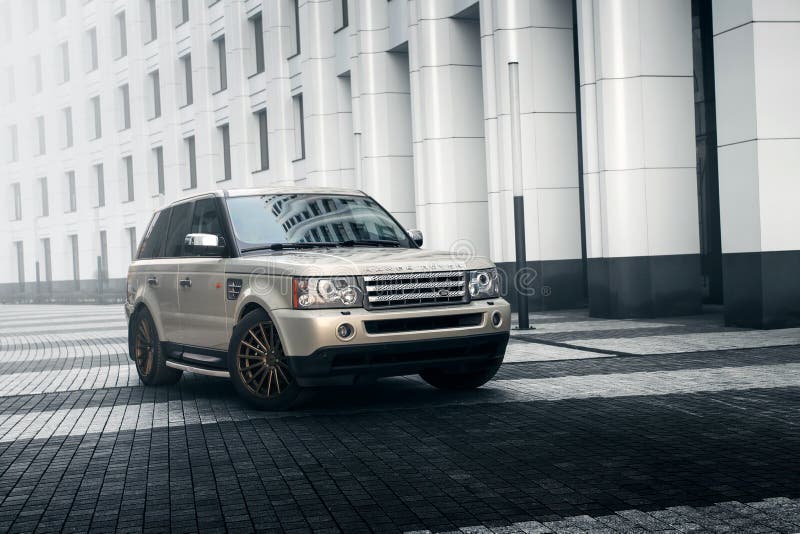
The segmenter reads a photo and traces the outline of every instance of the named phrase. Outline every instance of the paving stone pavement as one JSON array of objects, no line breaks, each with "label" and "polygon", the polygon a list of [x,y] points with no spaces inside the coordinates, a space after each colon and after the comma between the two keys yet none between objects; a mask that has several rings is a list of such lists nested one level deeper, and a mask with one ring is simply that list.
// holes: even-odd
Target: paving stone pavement
[{"label": "paving stone pavement", "polygon": [[[715,315],[676,320],[595,321],[578,311],[534,315],[538,331],[510,342],[507,361],[492,383],[468,394],[438,392],[414,377],[388,379],[372,385],[310,391],[299,409],[286,413],[260,413],[240,403],[228,381],[186,374],[178,385],[165,388],[143,388],[127,355],[125,321],[120,306],[0,306],[0,532],[97,531],[183,531],[658,532],[800,532],[800,340],[792,344],[792,332],[763,333],[723,328]],[[653,347],[677,346],[674,335],[704,346],[701,352],[653,353]],[[608,346],[570,345],[574,340],[624,340]],[[725,346],[710,336],[727,336]]]}]

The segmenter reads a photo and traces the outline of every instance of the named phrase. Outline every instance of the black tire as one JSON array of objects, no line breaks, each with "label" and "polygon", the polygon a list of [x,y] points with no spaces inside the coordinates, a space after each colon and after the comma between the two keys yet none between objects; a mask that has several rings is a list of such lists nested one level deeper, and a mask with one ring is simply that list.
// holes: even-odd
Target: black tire
[{"label": "black tire", "polygon": [[466,372],[449,372],[443,369],[427,369],[420,372],[420,377],[430,385],[443,390],[459,391],[476,389],[482,386],[494,377],[502,363],[502,358],[482,369]]},{"label": "black tire", "polygon": [[141,381],[148,386],[170,385],[179,382],[183,372],[166,366],[166,355],[162,348],[152,316],[147,308],[143,308],[132,317],[129,335],[129,348],[131,359],[135,362],[137,373]]},{"label": "black tire", "polygon": [[254,407],[261,410],[285,410],[291,408],[297,400],[302,389],[297,383],[286,361],[279,335],[269,315],[262,308],[249,313],[239,321],[234,328],[228,351],[228,366],[232,382],[238,394]]}]

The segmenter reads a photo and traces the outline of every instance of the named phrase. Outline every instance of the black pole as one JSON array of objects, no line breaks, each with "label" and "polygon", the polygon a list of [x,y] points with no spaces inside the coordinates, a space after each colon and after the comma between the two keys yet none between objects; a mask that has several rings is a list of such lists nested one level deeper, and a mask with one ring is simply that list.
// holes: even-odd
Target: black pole
[{"label": "black pole", "polygon": [[515,285],[517,285],[519,329],[530,329],[529,318],[528,301],[526,292],[523,287],[518,287],[522,282],[522,275],[525,271],[526,265],[526,256],[524,206],[524,201],[522,196],[514,196],[514,215],[516,268]]},{"label": "black pole", "polygon": [[521,124],[519,76],[519,64],[515,61],[508,63],[509,71],[509,96],[512,169],[514,205],[515,258],[515,273],[514,284],[517,296],[518,307],[519,329],[529,329],[528,299],[527,288],[522,286],[525,282],[526,257],[522,161]]},{"label": "black pole", "polygon": [[579,214],[580,222],[582,274],[583,290],[585,298],[588,303],[588,268],[586,234],[585,208],[583,167],[582,130],[582,124],[580,78],[578,31],[577,10],[577,0],[573,0],[573,51],[574,73],[577,137],[578,188],[579,194]]}]

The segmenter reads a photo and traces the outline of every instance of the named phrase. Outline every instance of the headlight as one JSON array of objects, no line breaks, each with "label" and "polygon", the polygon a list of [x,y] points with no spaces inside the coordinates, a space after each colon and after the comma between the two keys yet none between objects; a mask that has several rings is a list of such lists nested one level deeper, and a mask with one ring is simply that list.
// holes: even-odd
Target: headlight
[{"label": "headlight", "polygon": [[480,299],[497,298],[499,295],[499,280],[497,270],[493,268],[491,269],[476,270],[469,272],[469,289],[471,300]]},{"label": "headlight", "polygon": [[308,278],[293,278],[293,308],[298,309],[331,308],[358,307],[362,306],[363,294],[354,277],[310,277]]}]

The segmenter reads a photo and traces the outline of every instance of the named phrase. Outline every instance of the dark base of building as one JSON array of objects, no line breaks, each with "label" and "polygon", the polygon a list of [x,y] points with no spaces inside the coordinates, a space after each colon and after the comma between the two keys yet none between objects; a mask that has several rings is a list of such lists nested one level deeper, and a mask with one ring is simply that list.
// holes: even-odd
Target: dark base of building
[{"label": "dark base of building", "polygon": [[701,312],[702,300],[701,275],[701,259],[699,255],[683,255],[646,256],[610,258],[590,258],[588,262],[589,311],[591,317],[614,318],[646,318],[697,314]]},{"label": "dark base of building", "polygon": [[104,280],[101,285],[97,280],[63,281],[14,283],[0,284],[0,303],[49,303],[70,304],[93,303],[119,303],[124,301],[125,297],[126,278]]},{"label": "dark base of building", "polygon": [[[517,287],[523,287],[527,294],[529,311],[538,311],[581,308],[586,307],[586,296],[584,288],[583,262],[579,259],[568,260],[530,261],[526,264],[527,270],[523,282],[516,282]],[[512,311],[516,312],[518,307],[517,294],[515,290],[515,274],[516,270],[514,262],[498,262],[497,266],[501,277],[502,294],[511,304]]]},{"label": "dark base of building", "polygon": [[723,254],[724,302],[725,325],[765,329],[792,327],[800,326],[800,250],[790,251],[742,253]]}]

